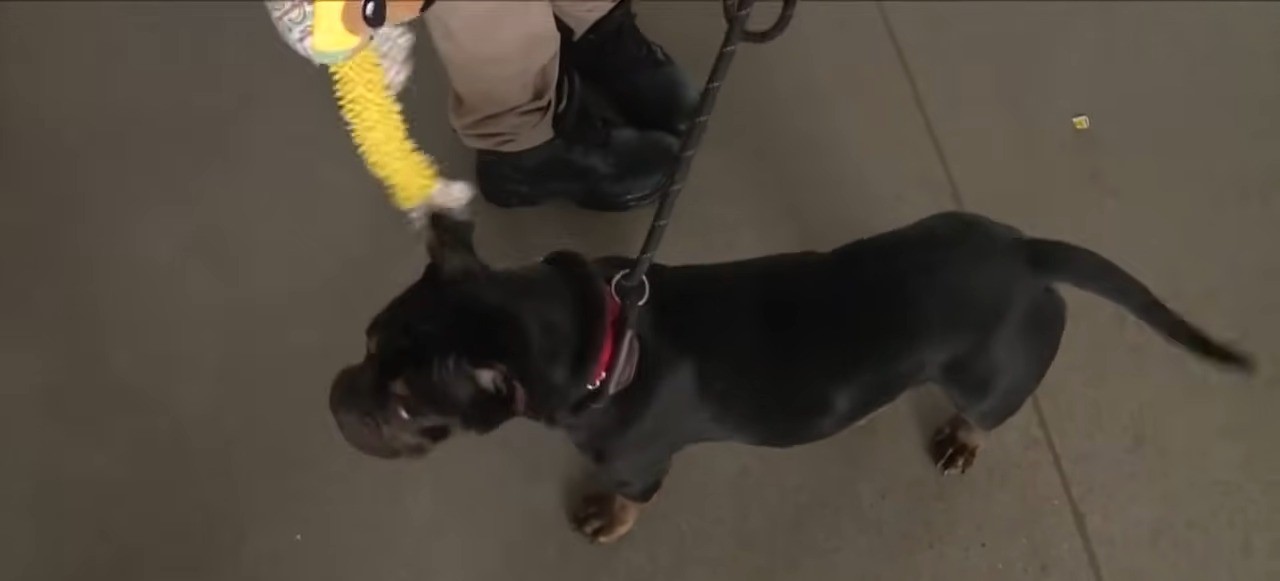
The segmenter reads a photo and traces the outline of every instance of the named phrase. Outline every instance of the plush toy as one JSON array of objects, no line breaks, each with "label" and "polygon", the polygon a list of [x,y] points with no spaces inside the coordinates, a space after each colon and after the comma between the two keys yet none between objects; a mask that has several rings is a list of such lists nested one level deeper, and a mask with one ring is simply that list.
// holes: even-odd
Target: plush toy
[{"label": "plush toy", "polygon": [[433,1],[409,0],[266,0],[268,11],[279,32],[293,49],[316,64],[328,66],[336,99],[357,150],[371,173],[383,183],[394,205],[404,211],[418,224],[432,208],[455,209],[466,205],[474,193],[469,183],[442,178],[433,160],[419,149],[410,136],[395,95],[403,88],[412,70],[413,33],[407,26]]}]

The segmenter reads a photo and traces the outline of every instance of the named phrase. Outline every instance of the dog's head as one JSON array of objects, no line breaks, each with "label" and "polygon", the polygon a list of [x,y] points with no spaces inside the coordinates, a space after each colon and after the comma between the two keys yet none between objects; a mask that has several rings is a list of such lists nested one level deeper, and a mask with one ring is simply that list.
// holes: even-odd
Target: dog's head
[{"label": "dog's head", "polygon": [[524,412],[529,388],[547,383],[571,367],[572,355],[562,355],[577,344],[578,324],[566,309],[564,277],[547,276],[543,266],[501,271],[491,269],[478,259],[471,241],[472,223],[437,214],[432,216],[428,265],[421,278],[389,303],[367,327],[364,360],[339,372],[330,390],[330,408],[344,438],[359,451],[381,458],[420,457],[448,438],[461,432],[486,433]]}]

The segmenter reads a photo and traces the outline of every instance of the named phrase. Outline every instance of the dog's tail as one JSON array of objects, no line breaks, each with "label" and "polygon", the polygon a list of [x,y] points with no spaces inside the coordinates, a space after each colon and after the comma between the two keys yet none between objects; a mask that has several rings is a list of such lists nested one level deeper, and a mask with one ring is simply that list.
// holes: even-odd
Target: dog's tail
[{"label": "dog's tail", "polygon": [[1158,332],[1192,352],[1211,360],[1247,372],[1253,372],[1253,363],[1250,357],[1211,338],[1160,301],[1142,282],[1108,259],[1090,250],[1065,242],[1040,239],[1028,239],[1024,241],[1029,263],[1033,270],[1051,281],[1066,283],[1109,300],[1123,307]]}]

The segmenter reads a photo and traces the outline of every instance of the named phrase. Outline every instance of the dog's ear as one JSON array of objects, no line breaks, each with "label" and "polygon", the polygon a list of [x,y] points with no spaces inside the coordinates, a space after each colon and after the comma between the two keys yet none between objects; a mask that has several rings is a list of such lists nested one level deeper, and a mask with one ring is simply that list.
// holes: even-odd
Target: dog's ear
[{"label": "dog's ear", "polygon": [[478,273],[486,268],[475,252],[473,243],[474,223],[465,217],[451,215],[445,212],[435,212],[430,215],[427,249],[429,261],[437,267],[444,278],[456,278]]}]

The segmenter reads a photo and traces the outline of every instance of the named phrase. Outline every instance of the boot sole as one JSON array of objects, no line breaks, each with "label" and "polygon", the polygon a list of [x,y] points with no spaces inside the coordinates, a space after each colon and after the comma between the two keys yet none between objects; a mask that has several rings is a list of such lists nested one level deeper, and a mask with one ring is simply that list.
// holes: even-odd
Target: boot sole
[{"label": "boot sole", "polygon": [[611,199],[594,196],[588,191],[574,189],[556,190],[549,190],[541,196],[527,196],[515,195],[497,196],[486,194],[482,186],[480,195],[492,205],[506,209],[526,208],[539,206],[547,202],[559,199],[568,200],[576,206],[589,211],[606,212],[624,212],[654,203],[659,198],[660,190],[656,188],[644,194],[620,199]]}]

